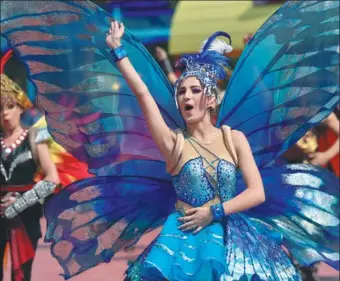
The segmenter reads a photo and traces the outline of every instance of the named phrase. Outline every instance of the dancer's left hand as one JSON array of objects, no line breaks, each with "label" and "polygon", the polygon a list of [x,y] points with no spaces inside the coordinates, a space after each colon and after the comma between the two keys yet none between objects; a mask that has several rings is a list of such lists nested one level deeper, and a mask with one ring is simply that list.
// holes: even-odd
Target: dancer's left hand
[{"label": "dancer's left hand", "polygon": [[9,206],[13,204],[16,200],[17,199],[14,192],[9,192],[1,199],[0,208],[0,215],[3,216],[4,216],[5,209]]},{"label": "dancer's left hand", "polygon": [[213,218],[210,208],[206,207],[199,207],[197,208],[193,208],[186,211],[185,216],[182,217],[178,219],[179,221],[184,223],[178,228],[184,231],[193,231],[194,234],[198,233],[201,230],[212,222]]}]

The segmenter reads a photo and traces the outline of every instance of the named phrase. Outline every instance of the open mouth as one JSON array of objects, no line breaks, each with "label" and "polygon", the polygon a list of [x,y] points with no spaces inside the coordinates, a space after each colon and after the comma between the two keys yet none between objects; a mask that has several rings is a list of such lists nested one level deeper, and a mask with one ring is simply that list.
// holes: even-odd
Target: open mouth
[{"label": "open mouth", "polygon": [[185,105],[185,109],[184,107],[185,111],[190,111],[194,108],[193,107],[192,105]]}]

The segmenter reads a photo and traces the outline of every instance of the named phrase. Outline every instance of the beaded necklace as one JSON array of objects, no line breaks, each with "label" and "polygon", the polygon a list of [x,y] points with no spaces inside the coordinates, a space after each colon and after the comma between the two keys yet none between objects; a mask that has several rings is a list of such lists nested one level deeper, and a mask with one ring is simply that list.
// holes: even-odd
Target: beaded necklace
[{"label": "beaded necklace", "polygon": [[9,146],[6,145],[2,137],[0,139],[1,140],[0,142],[2,150],[3,157],[6,159],[12,152],[13,151],[19,146],[26,137],[28,132],[28,131],[26,128],[13,143]]}]

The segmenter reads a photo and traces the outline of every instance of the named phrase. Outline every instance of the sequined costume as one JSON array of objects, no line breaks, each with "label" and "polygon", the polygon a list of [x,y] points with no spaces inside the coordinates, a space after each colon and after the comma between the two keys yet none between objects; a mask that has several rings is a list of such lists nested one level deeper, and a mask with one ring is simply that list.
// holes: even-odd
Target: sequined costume
[{"label": "sequined costume", "polygon": [[[327,170],[305,164],[278,166],[278,157],[307,132],[330,114],[339,99],[339,62],[338,57],[339,3],[335,1],[289,1],[264,23],[245,48],[232,75],[220,109],[216,126],[221,129],[230,127],[242,131],[247,137],[264,182],[266,202],[256,208],[230,216],[222,224],[212,224],[195,236],[177,231],[176,219],[186,205],[208,204],[215,199],[217,190],[221,194],[217,200],[227,200],[245,189],[245,184],[235,162],[218,154],[227,146],[209,150],[223,159],[215,162],[219,166],[209,172],[216,172],[219,189],[212,189],[210,175],[203,173],[202,160],[195,154],[184,158],[183,168],[173,179],[166,169],[166,164],[148,130],[138,102],[119,72],[104,41],[112,18],[90,1],[52,1],[42,4],[13,1],[1,6],[2,33],[29,70],[29,77],[38,89],[38,100],[45,111],[49,130],[57,142],[79,159],[88,163],[90,171],[95,177],[73,183],[51,199],[46,206],[48,229],[45,240],[52,243],[51,253],[63,267],[65,279],[70,278],[102,262],[109,262],[116,252],[136,244],[142,235],[162,225],[163,229],[160,235],[128,270],[127,277],[133,280],[199,280],[206,277],[212,280],[301,280],[280,246],[286,247],[305,266],[322,260],[338,270],[339,266],[338,240],[339,214],[337,178]],[[169,128],[178,132],[177,145],[186,147],[188,139],[179,137],[185,132],[185,124],[176,106],[174,90],[151,56],[133,35],[126,29],[122,42],[133,65],[147,86]],[[183,190],[189,182],[199,184],[188,191]],[[175,150],[187,153],[187,148]]]},{"label": "sequined costume", "polygon": [[[238,162],[229,127],[223,126],[222,130],[223,134],[210,145],[203,145],[188,136],[184,138],[180,132],[176,142],[184,142],[182,150],[178,153],[179,163],[178,172],[172,178],[177,200],[176,209],[167,219],[158,237],[150,244],[133,265],[128,268],[126,280],[188,280],[203,281],[226,280],[241,280],[246,277],[255,280],[300,280],[299,276],[287,255],[281,248],[282,238],[279,232],[263,225],[259,227],[257,223],[241,213],[231,215],[221,223],[212,223],[197,234],[190,232],[184,232],[178,229],[179,224],[178,219],[184,211],[192,207],[209,206],[221,201],[225,202],[236,196],[236,184],[239,173],[237,166]],[[293,170],[293,166],[285,168]],[[223,158],[216,155],[223,155]]]}]

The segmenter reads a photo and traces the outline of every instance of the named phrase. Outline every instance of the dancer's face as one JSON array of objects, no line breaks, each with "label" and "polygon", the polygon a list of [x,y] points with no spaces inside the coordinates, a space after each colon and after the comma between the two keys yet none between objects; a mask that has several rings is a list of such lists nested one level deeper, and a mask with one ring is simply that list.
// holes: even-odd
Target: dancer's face
[{"label": "dancer's face", "polygon": [[15,128],[20,123],[20,119],[21,115],[23,112],[22,108],[13,100],[11,99],[1,99],[0,111],[0,115],[1,127],[5,130],[9,130]]},{"label": "dancer's face", "polygon": [[199,80],[195,77],[188,77],[178,86],[177,95],[177,100],[178,106],[183,117],[186,123],[195,123],[201,121],[206,117],[210,118],[209,107],[212,107],[215,99],[211,97],[206,96],[203,92],[204,89]]}]

